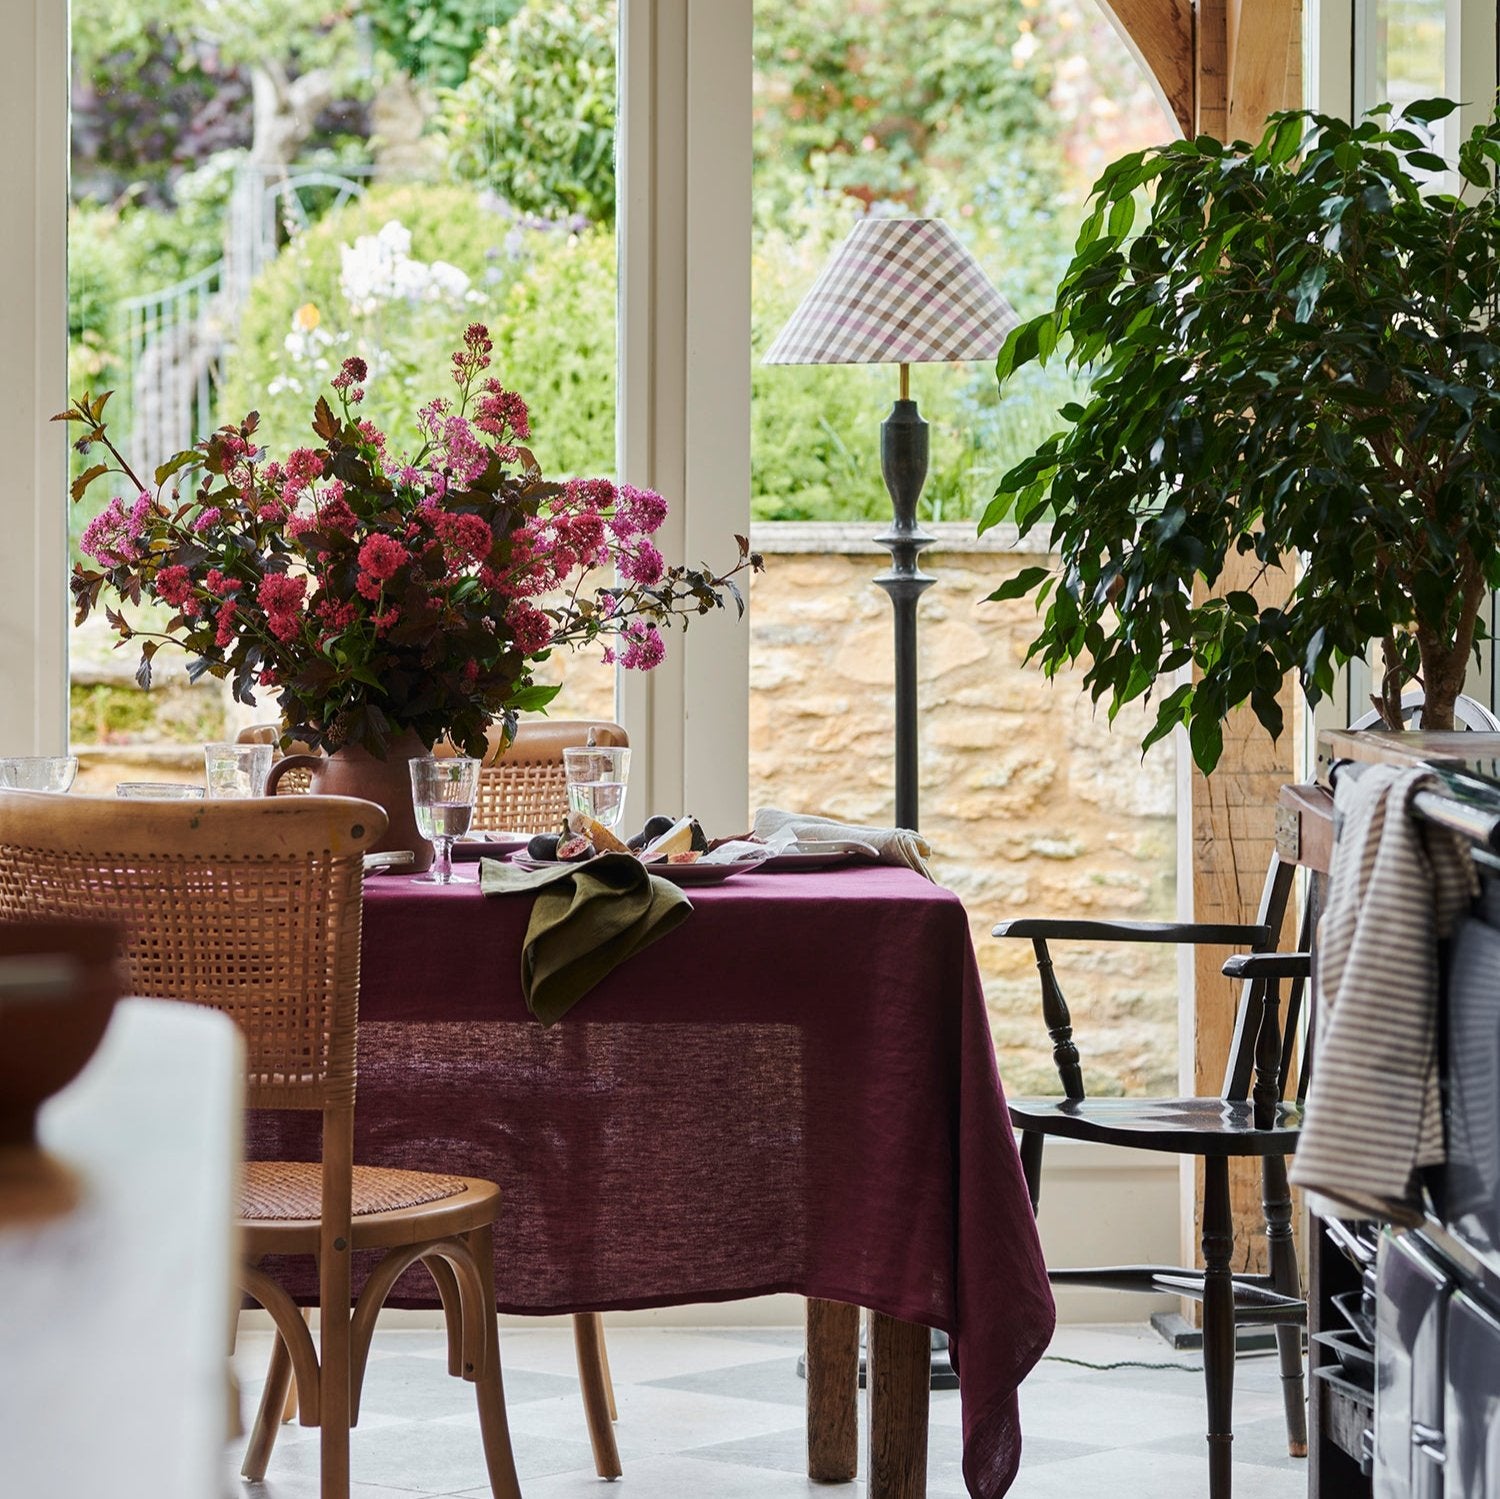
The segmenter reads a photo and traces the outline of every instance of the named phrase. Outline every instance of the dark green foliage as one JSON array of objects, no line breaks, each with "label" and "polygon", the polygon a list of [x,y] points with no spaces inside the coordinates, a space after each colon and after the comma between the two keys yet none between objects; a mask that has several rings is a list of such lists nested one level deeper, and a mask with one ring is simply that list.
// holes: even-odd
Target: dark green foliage
[{"label": "dark green foliage", "polygon": [[[1002,388],[1016,370],[1066,349],[1067,363],[1093,377],[1090,397],[1063,409],[1064,429],[1004,476],[979,528],[1013,518],[1024,532],[1048,523],[1063,565],[1055,578],[1031,570],[995,596],[1035,593],[1046,614],[1031,651],[1049,673],[1084,658],[1088,689],[1114,712],[1194,667],[1197,678],[1165,692],[1146,745],[1184,723],[1197,764],[1209,771],[1221,754],[1223,716],[1246,701],[1273,736],[1284,727],[1275,694],[1293,671],[1312,702],[1330,690],[1336,668],[1382,641],[1386,721],[1404,679],[1419,678],[1427,692],[1426,726],[1444,728],[1481,626],[1479,603],[1499,581],[1500,331],[1500,220],[1492,180],[1500,149],[1500,119],[1478,128],[1459,150],[1460,194],[1424,191],[1442,165],[1412,123],[1445,117],[1455,106],[1437,99],[1410,106],[1405,119],[1368,118],[1355,125],[1313,114],[1276,115],[1255,147],[1200,138],[1122,157],[1101,176],[1053,311],[1015,329],[996,365]],[[1234,554],[1296,576],[1288,602],[1271,608],[1219,581]],[[1145,227],[1131,237],[1141,196],[1149,195]]]},{"label": "dark green foliage", "polygon": [[436,87],[456,87],[466,79],[471,59],[481,48],[488,28],[505,26],[519,7],[520,0],[364,0],[363,9],[375,44],[390,57],[396,68],[421,84]]}]

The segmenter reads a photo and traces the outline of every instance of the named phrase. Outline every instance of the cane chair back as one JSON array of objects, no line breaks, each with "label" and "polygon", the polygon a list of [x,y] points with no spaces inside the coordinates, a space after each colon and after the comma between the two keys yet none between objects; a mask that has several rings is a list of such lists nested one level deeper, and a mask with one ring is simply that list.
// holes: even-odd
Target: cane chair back
[{"label": "cane chair back", "polygon": [[[476,1383],[486,1462],[495,1499],[520,1499],[505,1414],[495,1327],[492,1234],[499,1188],[481,1179],[355,1168],[352,1161],[363,854],[387,829],[384,811],[357,799],[311,796],[169,805],[0,791],[0,918],[108,917],[120,931],[125,978],[131,993],[208,1005],[232,1016],[245,1036],[249,1106],[321,1111],[322,1162],[248,1162],[241,1201],[242,1287],[269,1313],[279,1334],[242,1472],[255,1481],[264,1476],[294,1373],[301,1421],[320,1428],[321,1499],[346,1499],[350,1491],[349,1440],[378,1311],[398,1275],[415,1262],[428,1263],[448,1314],[451,1370]],[[265,1255],[314,1254],[318,1263],[320,1322],[317,1348],[290,1295],[262,1265]],[[363,1247],[385,1250],[352,1308],[351,1252]]]},{"label": "cane chair back", "polygon": [[221,1010],[235,1020],[246,1038],[248,1103],[256,1107],[298,1109],[351,1108],[354,1094],[363,851],[385,831],[386,815],[374,805],[346,798],[149,804],[113,799],[0,791],[0,919],[106,919],[121,931],[128,993],[189,1001]]},{"label": "cane chair back", "polygon": [[[275,751],[274,759],[281,759],[284,755],[316,753],[311,746],[300,741],[293,740],[284,752],[281,748],[281,725],[277,723],[261,723],[242,728],[236,735],[236,742],[243,744],[270,744]],[[299,767],[283,773],[275,786],[275,795],[280,796],[308,794],[311,789],[312,771]]]},{"label": "cane chair back", "polygon": [[[489,747],[483,764],[472,826],[477,830],[529,833],[555,831],[569,811],[562,750],[587,744],[591,732],[598,746],[628,748],[628,736],[621,726],[606,721],[557,721],[525,722],[518,727],[514,740],[506,747],[500,724],[490,727]],[[450,746],[439,746],[436,754],[453,753]]]}]

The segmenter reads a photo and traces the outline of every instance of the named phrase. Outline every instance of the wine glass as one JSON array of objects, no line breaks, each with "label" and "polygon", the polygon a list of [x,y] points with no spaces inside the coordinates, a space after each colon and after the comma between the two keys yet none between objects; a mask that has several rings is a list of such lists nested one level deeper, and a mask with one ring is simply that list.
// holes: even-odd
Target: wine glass
[{"label": "wine glass", "polygon": [[567,747],[562,751],[570,810],[586,814],[611,831],[616,829],[623,816],[630,755],[628,748],[598,746]]},{"label": "wine glass", "polygon": [[273,751],[270,744],[244,744],[236,742],[217,742],[205,745],[205,776],[207,796],[213,799],[263,797],[271,767]]},{"label": "wine glass", "polygon": [[0,788],[65,793],[70,789],[78,768],[78,758],[70,756],[19,756],[0,758]]},{"label": "wine glass", "polygon": [[478,788],[481,761],[472,757],[413,757],[409,762],[415,818],[419,832],[434,845],[435,857],[430,872],[416,877],[418,881],[445,885],[452,883],[474,883],[473,878],[454,875],[452,868],[452,844],[469,830]]}]

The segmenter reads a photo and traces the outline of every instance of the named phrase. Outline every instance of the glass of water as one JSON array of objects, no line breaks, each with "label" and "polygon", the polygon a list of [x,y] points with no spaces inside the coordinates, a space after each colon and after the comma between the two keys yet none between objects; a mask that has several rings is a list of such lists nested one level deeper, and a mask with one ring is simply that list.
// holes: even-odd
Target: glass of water
[{"label": "glass of water", "polygon": [[77,773],[78,761],[76,757],[21,756],[0,758],[0,788],[63,793],[69,790]]},{"label": "glass of water", "polygon": [[273,750],[270,744],[221,743],[205,744],[205,778],[207,795],[210,799],[263,797],[272,762]]},{"label": "glass of water", "polygon": [[623,814],[630,753],[627,748],[587,746],[564,748],[563,755],[570,811],[585,813],[613,832],[620,824]]},{"label": "glass of water", "polygon": [[446,885],[452,883],[474,883],[473,878],[454,875],[452,868],[452,844],[469,831],[478,788],[481,762],[473,757],[413,757],[409,763],[412,786],[413,804],[418,831],[434,845],[435,856],[431,871],[415,878],[422,882]]},{"label": "glass of water", "polygon": [[137,782],[122,782],[115,785],[116,798],[127,799],[179,800],[204,798],[204,787],[182,783]]}]

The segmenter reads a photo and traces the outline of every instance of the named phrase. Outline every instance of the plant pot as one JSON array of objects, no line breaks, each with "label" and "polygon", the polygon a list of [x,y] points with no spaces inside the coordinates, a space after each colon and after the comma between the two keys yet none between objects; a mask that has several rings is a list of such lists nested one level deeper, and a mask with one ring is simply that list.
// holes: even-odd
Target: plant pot
[{"label": "plant pot", "polygon": [[311,794],[355,797],[375,803],[386,812],[389,820],[386,833],[368,852],[410,850],[414,856],[413,872],[427,871],[433,860],[433,846],[418,832],[413,805],[409,760],[429,755],[430,750],[413,731],[404,731],[390,740],[385,759],[378,758],[362,747],[349,745],[325,757],[305,754],[287,756],[274,765],[266,786],[266,795],[275,795],[280,776],[296,767],[311,771]]}]

